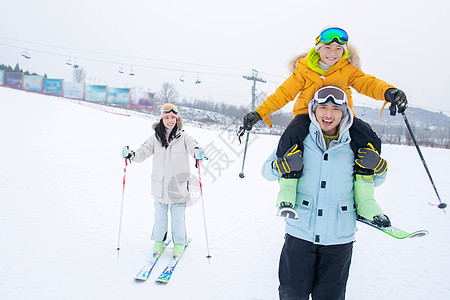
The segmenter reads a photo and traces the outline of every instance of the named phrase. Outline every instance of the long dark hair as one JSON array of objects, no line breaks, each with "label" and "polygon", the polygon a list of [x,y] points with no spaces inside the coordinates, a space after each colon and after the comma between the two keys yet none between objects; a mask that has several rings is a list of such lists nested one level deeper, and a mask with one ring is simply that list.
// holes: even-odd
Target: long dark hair
[{"label": "long dark hair", "polygon": [[171,140],[175,137],[178,130],[178,124],[175,124],[174,128],[171,131],[166,141],[166,129],[163,123],[163,122],[162,118],[159,123],[156,125],[155,130],[156,137],[163,147],[167,148],[168,147]]}]

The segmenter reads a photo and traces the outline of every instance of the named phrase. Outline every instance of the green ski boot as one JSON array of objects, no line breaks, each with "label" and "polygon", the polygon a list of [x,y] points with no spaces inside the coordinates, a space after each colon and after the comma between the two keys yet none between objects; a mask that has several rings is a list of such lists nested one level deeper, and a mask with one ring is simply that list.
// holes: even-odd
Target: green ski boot
[{"label": "green ski boot", "polygon": [[164,242],[162,242],[157,241],[154,243],[153,250],[154,254],[155,252],[158,253],[162,253],[164,246]]},{"label": "green ski boot", "polygon": [[183,254],[185,247],[185,245],[183,244],[174,244],[173,250],[173,254],[176,256],[181,256]]},{"label": "green ski boot", "polygon": [[298,212],[294,209],[296,201],[297,188],[298,182],[298,178],[280,178],[279,181],[280,189],[277,198],[277,207],[278,209],[277,216],[286,217],[294,219],[298,219]]},{"label": "green ski boot", "polygon": [[384,215],[383,211],[376,201],[374,195],[374,175],[367,175],[355,174],[354,191],[355,199],[355,203],[357,207],[357,214],[370,221],[373,221],[374,217],[377,216]]}]

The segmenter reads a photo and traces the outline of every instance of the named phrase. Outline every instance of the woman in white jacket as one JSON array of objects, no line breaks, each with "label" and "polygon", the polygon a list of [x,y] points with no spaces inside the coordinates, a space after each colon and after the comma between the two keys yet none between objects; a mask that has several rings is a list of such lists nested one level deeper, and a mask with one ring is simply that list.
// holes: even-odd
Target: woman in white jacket
[{"label": "woman in white jacket", "polygon": [[156,133],[151,137],[135,151],[131,150],[128,146],[124,147],[122,153],[124,158],[128,158],[132,162],[141,162],[153,155],[151,182],[151,193],[155,201],[154,208],[155,206],[154,224],[151,238],[155,243],[153,249],[154,252],[162,252],[164,243],[167,237],[168,223],[168,211],[170,205],[172,238],[174,245],[173,251],[175,255],[182,255],[187,241],[185,223],[185,215],[186,203],[191,200],[191,195],[189,189],[191,174],[189,157],[193,155],[196,160],[203,160],[203,152],[195,139],[182,130],[183,122],[177,108],[171,104],[165,104],[160,108],[159,121],[152,126]]}]

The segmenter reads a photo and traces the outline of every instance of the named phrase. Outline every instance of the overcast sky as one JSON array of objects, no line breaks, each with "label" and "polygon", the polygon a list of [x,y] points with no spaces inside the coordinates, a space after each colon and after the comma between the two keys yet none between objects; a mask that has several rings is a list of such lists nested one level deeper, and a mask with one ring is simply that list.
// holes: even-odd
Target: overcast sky
[{"label": "overcast sky", "polygon": [[[169,1],[112,0],[42,1],[3,1],[0,23],[0,63],[14,65],[18,62],[23,69],[57,78],[72,80],[72,69],[64,63],[70,58],[86,70],[88,79],[116,87],[141,87],[158,92],[163,82],[174,83],[182,97],[208,99],[216,101],[247,105],[251,102],[251,82],[242,78],[255,68],[267,83],[257,83],[257,89],[270,94],[288,77],[287,62],[293,55],[304,53],[311,49],[320,30],[327,25],[338,25],[347,30],[351,42],[359,51],[363,70],[404,90],[411,105],[445,112],[450,115],[450,61],[449,57],[450,39],[447,35],[450,25],[448,14],[449,2],[436,0],[420,1],[371,0],[363,1],[293,1],[237,0],[217,1],[209,0]],[[382,103],[363,96],[354,96],[356,105],[364,104],[381,108]],[[122,67],[127,74],[131,67],[137,75],[129,76],[117,72]],[[27,60],[19,55],[26,48],[32,59]],[[194,84],[198,77],[202,84]],[[184,83],[178,79],[184,75]]]}]

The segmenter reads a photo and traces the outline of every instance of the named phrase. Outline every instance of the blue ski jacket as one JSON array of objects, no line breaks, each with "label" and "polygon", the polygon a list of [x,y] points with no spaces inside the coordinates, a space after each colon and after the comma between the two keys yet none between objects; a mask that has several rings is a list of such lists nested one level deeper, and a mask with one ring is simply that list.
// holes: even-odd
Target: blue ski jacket
[{"label": "blue ski jacket", "polygon": [[[295,220],[286,217],[286,234],[320,245],[333,245],[349,243],[355,240],[356,226],[356,213],[354,197],[354,177],[353,173],[354,159],[354,153],[350,146],[350,140],[349,129],[353,120],[353,116],[350,110],[345,119],[341,120],[339,137],[337,141],[331,141],[327,150],[323,134],[311,108],[309,108],[311,121],[309,132],[304,141],[303,162],[303,173],[298,182],[296,204],[294,208],[299,213],[299,218]],[[272,167],[272,162],[277,159],[276,149],[263,164],[262,175],[269,180],[276,180],[281,177],[280,173]],[[387,172],[380,176],[375,176],[375,186],[379,185],[385,180]]]}]

